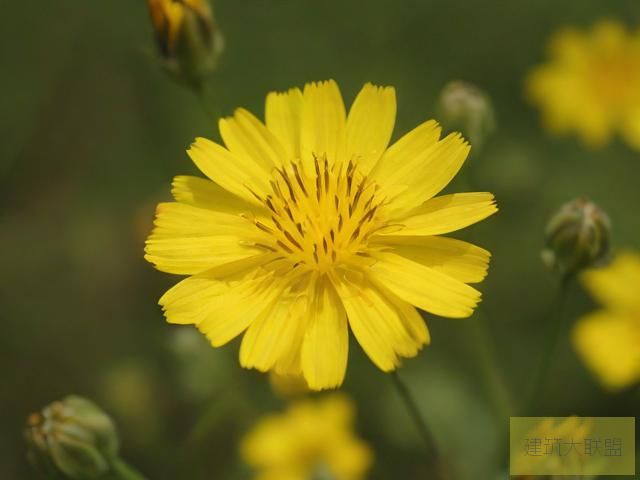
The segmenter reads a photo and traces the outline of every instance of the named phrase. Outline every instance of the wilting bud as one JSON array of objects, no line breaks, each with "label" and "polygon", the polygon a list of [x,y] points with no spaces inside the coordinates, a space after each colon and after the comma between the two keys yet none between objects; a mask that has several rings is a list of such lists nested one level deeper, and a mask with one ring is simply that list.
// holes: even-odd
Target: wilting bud
[{"label": "wilting bud", "polygon": [[46,407],[39,413],[33,413],[28,417],[25,432],[28,448],[28,457],[33,466],[49,478],[63,478],[83,480],[99,478],[110,470],[112,462],[117,458],[118,440],[113,422],[102,410],[89,400],[76,396],[68,396],[62,400],[54,402]]},{"label": "wilting bud", "polygon": [[610,221],[608,217],[597,205],[582,198],[579,198],[564,205],[550,221],[546,229],[546,246],[542,253],[543,260],[549,268],[563,275],[570,275],[584,268],[595,265],[607,256],[609,249]]},{"label": "wilting bud", "polygon": [[495,117],[491,102],[487,94],[474,85],[460,80],[456,80],[448,83],[441,92],[439,100],[439,108],[441,119],[445,127],[450,130],[459,130],[468,138],[472,146],[477,148],[481,146],[485,139],[495,128]]},{"label": "wilting bud", "polygon": [[224,47],[224,40],[215,22],[208,0],[147,0],[156,39],[165,69],[178,79],[198,89],[202,84],[203,80],[215,70],[218,59]]}]

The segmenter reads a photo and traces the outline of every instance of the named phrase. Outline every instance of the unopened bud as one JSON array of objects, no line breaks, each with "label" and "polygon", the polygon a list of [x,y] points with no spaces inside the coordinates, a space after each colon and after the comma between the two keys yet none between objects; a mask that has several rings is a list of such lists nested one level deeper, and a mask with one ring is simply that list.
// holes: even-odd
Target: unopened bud
[{"label": "unopened bud", "polygon": [[552,218],[546,228],[546,246],[542,253],[542,259],[548,267],[564,276],[573,274],[585,268],[596,265],[607,257],[609,250],[610,222],[608,217],[597,205],[582,198],[579,198],[564,205]]},{"label": "unopened bud", "polygon": [[192,87],[200,88],[203,82],[216,68],[218,59],[224,48],[224,41],[216,23],[210,6],[207,0],[147,0],[156,39],[164,68],[176,78]]},{"label": "unopened bud", "polygon": [[28,447],[28,457],[33,466],[49,478],[59,478],[79,480],[100,478],[110,470],[112,462],[117,458],[118,440],[115,427],[109,416],[93,403],[86,399],[76,396],[68,396],[62,400],[54,402],[46,407],[39,413],[33,413],[28,417],[25,435]]},{"label": "unopened bud", "polygon": [[440,118],[445,127],[450,130],[459,130],[468,138],[472,146],[478,148],[482,145],[485,139],[495,128],[495,114],[489,96],[474,84],[458,80],[447,83],[440,94],[439,103]]}]

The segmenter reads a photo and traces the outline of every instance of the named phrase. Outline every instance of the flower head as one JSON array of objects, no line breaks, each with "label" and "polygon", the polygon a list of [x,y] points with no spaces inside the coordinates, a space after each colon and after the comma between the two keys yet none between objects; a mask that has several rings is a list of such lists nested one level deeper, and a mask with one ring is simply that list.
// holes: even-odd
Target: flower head
[{"label": "flower head", "polygon": [[[589,417],[570,416],[563,419],[559,419],[552,417],[545,417],[517,441],[516,445],[527,445],[527,439],[540,439],[544,445],[539,446],[539,451],[533,451],[533,447],[528,447],[530,451],[524,456],[519,448],[512,449],[512,457],[513,471],[555,476],[569,475],[578,471],[586,471],[586,462],[590,461],[590,456],[584,455],[570,455],[562,452],[568,452],[568,447],[564,444],[570,441],[588,438],[592,432],[593,420]],[[513,441],[518,438],[511,437]]]},{"label": "flower head", "polygon": [[91,401],[77,396],[68,396],[62,400],[54,402],[46,407],[39,413],[34,413],[29,416],[25,430],[29,458],[34,467],[41,471],[49,477],[59,477],[75,479],[90,479],[99,478],[109,471],[111,462],[117,457],[118,441],[115,427],[110,417]]},{"label": "flower head", "polygon": [[611,21],[601,21],[586,32],[571,28],[556,33],[550,44],[550,58],[547,63],[534,69],[527,79],[527,91],[532,100],[540,106],[545,124],[550,131],[558,134],[576,132],[587,145],[599,146],[608,142],[614,133],[619,133],[633,148],[640,149],[640,30],[629,32],[619,23]]},{"label": "flower head", "polygon": [[354,406],[345,396],[334,394],[319,400],[305,400],[294,403],[286,413],[268,416],[262,419],[243,440],[241,446],[241,454],[246,463],[257,471],[260,479],[286,480],[306,479],[358,480],[363,478],[372,463],[372,452],[366,444],[353,434]]},{"label": "flower head", "polygon": [[495,116],[491,101],[488,95],[475,85],[464,81],[455,80],[446,84],[441,93],[439,100],[439,110],[442,115],[443,124],[450,129],[459,129],[468,136],[475,148],[482,144],[487,136],[495,129]]},{"label": "flower head", "polygon": [[610,233],[611,226],[608,216],[595,204],[583,198],[578,198],[563,205],[560,209],[551,219],[546,228],[546,246],[542,253],[542,258],[545,264],[552,270],[564,276],[573,274],[585,268],[596,265],[604,260],[609,255]]},{"label": "flower head", "polygon": [[640,282],[640,254],[632,252],[619,253],[609,267],[584,272],[582,279],[585,286],[604,308],[588,315],[578,321],[573,330],[572,339],[576,349],[588,367],[606,388],[616,390],[629,386],[640,380],[640,298],[637,293]]},{"label": "flower head", "polygon": [[190,275],[159,299],[169,323],[194,324],[218,347],[245,332],[240,351],[241,365],[287,375],[303,374],[311,389],[333,388],[342,384],[347,362],[349,327],[371,360],[385,372],[397,368],[400,357],[413,357],[429,339],[427,327],[414,306],[440,316],[469,317],[480,299],[480,293],[469,285],[485,278],[490,253],[469,243],[440,236],[482,220],[497,211],[491,193],[438,194],[458,172],[471,147],[456,133],[442,139],[436,121],[427,121],[388,147],[395,119],[395,90],[365,84],[347,115],[337,84],[330,81],[267,95],[266,125],[244,109],[237,109],[233,117],[221,119],[218,126],[226,147],[199,137],[188,153],[209,180],[180,176],[173,181],[174,203],[159,204],[154,230],[147,241],[146,259],[165,272]]},{"label": "flower head", "polygon": [[215,22],[208,0],[147,0],[149,10],[159,52],[162,58],[165,69],[177,78],[191,85],[199,86],[203,79],[214,70],[223,48],[223,38]]}]

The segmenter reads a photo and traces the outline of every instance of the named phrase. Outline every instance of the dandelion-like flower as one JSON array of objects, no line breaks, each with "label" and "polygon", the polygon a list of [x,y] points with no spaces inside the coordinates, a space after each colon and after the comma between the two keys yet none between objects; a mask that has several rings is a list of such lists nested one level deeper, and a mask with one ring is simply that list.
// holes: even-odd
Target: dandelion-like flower
[{"label": "dandelion-like flower", "polygon": [[349,327],[368,356],[385,373],[397,368],[400,357],[413,357],[430,338],[424,321],[414,306],[437,315],[455,318],[471,316],[481,294],[469,285],[485,278],[490,253],[467,242],[440,236],[480,221],[497,210],[491,193],[465,193],[436,196],[459,171],[471,147],[456,133],[441,139],[439,125],[433,120],[425,122],[388,147],[396,114],[395,89],[364,85],[347,115],[337,83],[329,81],[267,95],[265,125],[245,109],[237,109],[233,117],[220,119],[219,128],[226,147],[199,137],[188,151],[193,161],[210,180],[185,176],[175,177],[172,191],[176,202],[158,204],[154,230],[147,241],[146,259],[164,272],[189,275],[159,299],[169,323],[196,325],[216,347],[225,344],[245,331],[239,357],[242,366],[287,375],[301,374],[313,390],[337,387],[343,382],[347,361]]},{"label": "dandelion-like flower", "polygon": [[308,479],[357,480],[364,478],[372,462],[372,453],[368,446],[354,434],[353,427],[355,412],[352,402],[342,395],[334,394],[319,400],[306,400],[295,402],[286,413],[264,417],[243,440],[241,444],[241,455],[247,464],[255,469],[259,479],[285,480]]},{"label": "dandelion-like flower", "polygon": [[631,252],[619,253],[609,267],[586,271],[582,277],[583,283],[595,298],[603,305],[604,309],[592,313],[579,320],[574,327],[572,338],[578,352],[586,364],[606,388],[616,390],[629,386],[640,380],[640,298],[637,293],[640,282],[640,254]]},{"label": "dandelion-like flower", "polygon": [[572,28],[562,30],[555,34],[550,44],[550,58],[547,63],[534,69],[527,80],[527,91],[532,100],[540,106],[545,124],[551,132],[559,134],[576,132],[588,146],[600,146],[608,142],[614,133],[619,133],[633,148],[640,149],[640,30],[628,32],[625,27],[614,21],[601,21],[585,32]]}]

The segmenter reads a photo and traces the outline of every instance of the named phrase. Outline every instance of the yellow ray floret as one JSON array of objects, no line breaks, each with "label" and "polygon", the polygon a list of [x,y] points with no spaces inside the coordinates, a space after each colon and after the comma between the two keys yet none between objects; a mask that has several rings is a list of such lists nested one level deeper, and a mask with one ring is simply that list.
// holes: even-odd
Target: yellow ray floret
[{"label": "yellow ray floret", "polygon": [[158,205],[154,229],[147,242],[145,257],[161,271],[191,276],[169,290],[159,301],[169,322],[196,325],[216,347],[245,332],[239,354],[242,366],[285,375],[302,375],[312,390],[341,386],[347,366],[349,329],[374,363],[385,372],[397,368],[402,357],[413,357],[430,339],[426,324],[415,307],[437,315],[454,318],[471,316],[481,294],[469,285],[485,278],[490,256],[488,251],[462,241],[441,236],[480,221],[498,211],[491,193],[439,194],[461,168],[470,147],[458,133],[442,138],[436,121],[427,121],[389,146],[396,115],[395,89],[365,85],[347,114],[337,83],[329,81],[266,96],[266,124],[242,108],[219,123],[224,146],[199,137],[187,153],[208,179],[180,176],[174,179],[172,192],[176,202]]}]

